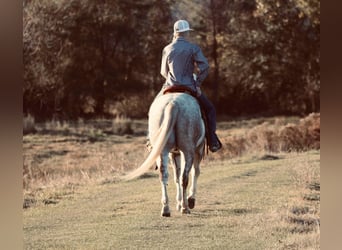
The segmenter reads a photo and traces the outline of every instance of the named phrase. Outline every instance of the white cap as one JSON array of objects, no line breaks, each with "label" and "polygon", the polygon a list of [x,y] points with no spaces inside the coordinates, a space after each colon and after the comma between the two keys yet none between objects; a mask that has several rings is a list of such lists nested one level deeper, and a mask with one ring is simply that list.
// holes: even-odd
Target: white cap
[{"label": "white cap", "polygon": [[194,29],[190,29],[189,24],[186,20],[179,20],[174,23],[174,33],[179,33],[192,30]]}]

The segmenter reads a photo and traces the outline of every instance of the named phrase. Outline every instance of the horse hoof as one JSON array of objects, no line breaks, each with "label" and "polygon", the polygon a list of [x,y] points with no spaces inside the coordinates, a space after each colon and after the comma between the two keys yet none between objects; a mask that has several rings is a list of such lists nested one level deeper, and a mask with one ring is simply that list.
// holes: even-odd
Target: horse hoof
[{"label": "horse hoof", "polygon": [[160,214],[163,216],[161,217],[170,217],[171,216],[170,212],[168,212]]},{"label": "horse hoof", "polygon": [[190,210],[188,209],[184,209],[184,207],[182,210],[182,214],[190,214]]},{"label": "horse hoof", "polygon": [[162,208],[161,212],[161,216],[164,217],[170,217],[171,215],[170,210],[168,206],[166,206]]},{"label": "horse hoof", "polygon": [[190,209],[193,209],[195,206],[195,199],[191,197],[189,197],[188,200],[188,205]]}]

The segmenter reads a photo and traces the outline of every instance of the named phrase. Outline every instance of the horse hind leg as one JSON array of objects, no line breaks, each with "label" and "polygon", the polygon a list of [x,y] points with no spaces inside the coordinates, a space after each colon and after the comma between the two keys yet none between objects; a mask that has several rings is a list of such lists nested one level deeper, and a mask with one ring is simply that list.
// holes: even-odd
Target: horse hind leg
[{"label": "horse hind leg", "polygon": [[170,217],[171,215],[171,213],[169,207],[169,200],[167,191],[168,179],[169,174],[168,171],[168,159],[167,155],[163,154],[158,160],[157,165],[159,167],[160,173],[160,179],[162,191],[162,196],[161,201],[162,205],[161,216],[166,217]]},{"label": "horse hind leg", "polygon": [[181,156],[180,152],[172,152],[170,155],[171,163],[173,167],[174,173],[174,180],[176,187],[176,192],[177,190],[176,197],[176,203],[177,201],[176,207],[177,211],[181,211],[182,205],[182,191],[180,183],[181,162]]},{"label": "horse hind leg", "polygon": [[197,179],[199,175],[199,168],[195,168],[195,165],[192,169],[191,174],[192,180],[189,195],[187,198],[188,200],[188,205],[190,209],[193,209],[195,206],[196,195],[197,183]]},{"label": "horse hind leg", "polygon": [[182,195],[182,213],[185,214],[190,214],[190,211],[187,196],[187,190],[189,179],[189,174],[193,163],[193,159],[192,156],[189,155],[185,157],[185,162],[184,167],[182,173],[181,179]]},{"label": "horse hind leg", "polygon": [[191,174],[192,180],[191,182],[190,193],[188,197],[188,200],[189,208],[192,209],[195,207],[196,196],[197,186],[197,180],[200,174],[200,169],[198,164],[196,167],[194,163],[194,167],[192,169]]},{"label": "horse hind leg", "polygon": [[200,174],[200,162],[201,158],[196,155],[194,160],[194,164],[191,172],[191,176],[192,178],[190,190],[188,198],[188,205],[190,209],[193,209],[195,206],[196,195],[197,189],[197,181]]}]

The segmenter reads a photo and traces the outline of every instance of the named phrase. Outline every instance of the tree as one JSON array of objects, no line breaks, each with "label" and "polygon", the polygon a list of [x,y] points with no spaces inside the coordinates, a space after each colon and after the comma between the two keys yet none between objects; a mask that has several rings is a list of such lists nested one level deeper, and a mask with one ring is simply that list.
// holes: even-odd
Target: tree
[{"label": "tree", "polygon": [[[229,104],[239,113],[244,112],[249,113],[298,114],[317,111],[317,106],[308,107],[307,103],[308,89],[314,92],[311,102],[317,103],[319,90],[319,21],[309,16],[293,1],[244,0],[237,2],[227,2],[226,8],[222,8],[229,18],[218,38],[221,69],[220,73],[222,82],[221,101]],[[240,107],[240,112],[236,107]]]},{"label": "tree", "polygon": [[[69,1],[31,1],[24,4],[24,85],[24,111],[33,113],[37,116],[48,118],[56,111],[62,110],[66,117],[75,118],[81,115],[92,114],[101,115],[105,114],[106,100],[118,101],[137,91],[150,91],[154,88],[157,74],[156,60],[160,61],[161,44],[165,44],[165,33],[164,23],[168,21],[168,2],[161,3],[155,0],[135,1],[108,1],[104,0],[88,1],[73,0]],[[162,12],[163,16],[158,15]]]},{"label": "tree", "polygon": [[216,105],[218,112],[230,115],[253,114],[303,114],[319,110],[320,74],[319,58],[320,36],[320,4],[318,0],[291,0],[287,1],[275,0],[192,0],[172,1],[144,0],[140,1],[104,0],[62,0],[58,1],[38,0],[24,1],[23,24],[24,85],[23,92],[24,112],[33,114],[37,118],[49,119],[56,113],[61,113],[67,118],[102,116],[108,115],[110,107],[113,103],[121,103],[129,106],[132,99],[131,109],[125,110],[128,116],[133,108],[141,108],[133,115],[145,117],[150,103],[161,85],[163,80],[159,73],[162,48],[172,40],[172,24],[178,19],[187,19],[195,30],[193,39],[202,49],[210,64],[210,73],[203,85],[204,91]]}]

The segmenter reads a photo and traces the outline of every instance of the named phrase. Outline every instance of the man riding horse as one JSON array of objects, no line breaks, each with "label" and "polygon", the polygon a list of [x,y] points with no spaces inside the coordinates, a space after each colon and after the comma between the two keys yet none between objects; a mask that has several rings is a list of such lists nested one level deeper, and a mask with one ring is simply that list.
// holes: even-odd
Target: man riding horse
[{"label": "man riding horse", "polygon": [[189,42],[187,39],[191,30],[187,21],[183,20],[178,20],[174,25],[173,41],[163,49],[161,67],[161,74],[166,80],[158,96],[173,89],[179,89],[184,92],[188,92],[194,95],[197,99],[201,107],[205,114],[207,121],[209,151],[216,152],[222,147],[222,145],[216,134],[216,112],[214,106],[202,92],[200,88],[201,84],[208,74],[209,66],[207,59],[203,54],[199,46]]},{"label": "man riding horse", "polygon": [[[208,73],[208,64],[199,47],[188,42],[186,38],[190,29],[188,23],[183,20],[175,22],[174,29],[174,37],[173,42],[164,48],[163,52],[161,74],[167,79],[162,89],[151,105],[149,111],[148,132],[151,145],[151,150],[148,156],[142,164],[135,170],[123,177],[123,179],[128,180],[138,177],[147,172],[154,163],[160,171],[160,180],[162,188],[162,205],[161,216],[166,217],[171,215],[167,188],[169,174],[168,170],[169,158],[173,166],[175,183],[177,188],[177,210],[187,215],[195,206],[197,187],[197,180],[200,174],[200,163],[203,157],[205,141],[205,128],[200,109],[200,104],[205,112],[207,117],[209,134],[209,149],[213,152],[219,150],[222,146],[215,132],[216,128],[216,116],[214,107],[200,90],[200,85]],[[187,190],[189,181],[191,175],[191,184],[189,194]],[[196,80],[193,76],[195,69],[198,76]],[[187,94],[173,92],[187,92]]]}]

